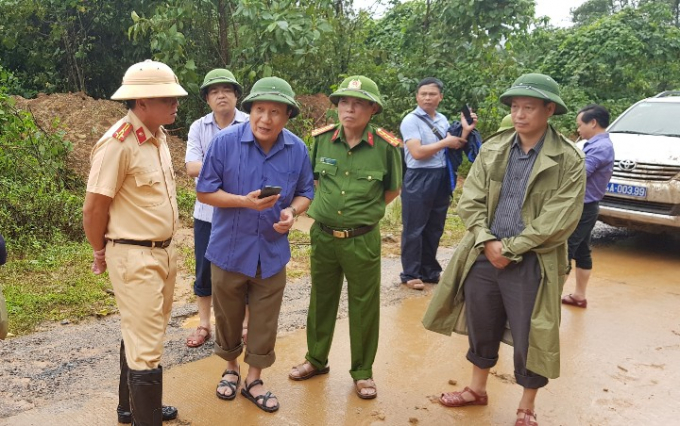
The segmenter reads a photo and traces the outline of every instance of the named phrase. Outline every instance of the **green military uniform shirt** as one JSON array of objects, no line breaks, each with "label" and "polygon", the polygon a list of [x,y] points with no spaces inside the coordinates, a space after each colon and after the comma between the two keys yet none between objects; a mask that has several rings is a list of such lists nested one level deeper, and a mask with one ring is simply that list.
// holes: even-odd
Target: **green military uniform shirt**
[{"label": "green military uniform shirt", "polygon": [[309,216],[327,226],[344,229],[376,224],[385,215],[385,191],[399,190],[402,182],[402,162],[398,139],[390,134],[369,124],[366,129],[360,143],[350,149],[346,141],[342,127],[338,124],[325,127],[313,133],[315,137],[311,155],[314,177],[318,182],[315,197],[308,211]]}]

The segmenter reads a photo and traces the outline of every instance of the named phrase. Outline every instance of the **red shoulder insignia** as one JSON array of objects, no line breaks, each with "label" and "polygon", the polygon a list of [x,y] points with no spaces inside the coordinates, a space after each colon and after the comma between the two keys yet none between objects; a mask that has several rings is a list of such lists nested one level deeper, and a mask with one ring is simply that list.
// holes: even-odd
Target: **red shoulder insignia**
[{"label": "red shoulder insignia", "polygon": [[379,135],[379,136],[391,145],[395,147],[401,147],[402,143],[401,139],[397,138],[396,136],[382,128],[378,128],[375,133]]},{"label": "red shoulder insignia", "polygon": [[121,142],[123,142],[130,133],[132,130],[132,126],[130,123],[124,122],[120,127],[120,128],[113,133],[113,138],[120,141]]},{"label": "red shoulder insignia", "polygon": [[335,128],[337,124],[330,124],[325,126],[312,130],[311,134],[314,138],[315,137],[322,134],[327,132]]},{"label": "red shoulder insignia", "polygon": [[147,139],[145,132],[143,127],[139,127],[135,132],[136,137],[139,145],[142,145]]}]

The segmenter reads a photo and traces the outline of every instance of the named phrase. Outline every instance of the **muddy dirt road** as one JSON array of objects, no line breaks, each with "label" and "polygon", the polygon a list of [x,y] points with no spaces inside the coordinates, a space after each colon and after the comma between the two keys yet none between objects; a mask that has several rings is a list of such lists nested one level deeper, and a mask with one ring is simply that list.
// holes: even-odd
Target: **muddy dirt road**
[{"label": "muddy dirt road", "polygon": [[[458,389],[469,379],[469,365],[464,359],[467,343],[463,336],[446,337],[424,331],[419,322],[429,299],[395,285],[400,268],[398,258],[385,259],[383,271],[383,313],[381,323],[381,344],[374,372],[380,396],[374,401],[361,401],[354,395],[348,369],[349,348],[346,321],[339,321],[330,361],[332,373],[303,383],[290,382],[286,376],[290,366],[300,361],[305,351],[304,320],[308,297],[308,281],[303,279],[288,286],[281,319],[282,333],[277,345],[277,362],[262,378],[280,398],[282,409],[274,415],[263,413],[241,396],[231,403],[216,399],[213,392],[225,362],[211,354],[212,344],[198,350],[185,348],[186,324],[192,324],[193,306],[176,306],[168,333],[165,357],[165,401],[179,406],[179,419],[166,425],[447,425],[451,424],[512,425],[520,390],[513,383],[510,347],[502,346],[501,359],[489,381],[490,406],[456,410],[443,408],[435,401],[439,392]],[[540,425],[680,425],[680,391],[676,388],[680,380],[680,267],[680,240],[625,232],[597,224],[594,254],[595,268],[589,289],[587,310],[564,306],[562,313],[562,375],[539,394],[537,409]],[[86,324],[53,327],[46,331],[0,343],[0,425],[115,425],[117,361],[119,332],[116,317]],[[450,258],[451,249],[442,251],[442,259]]]}]

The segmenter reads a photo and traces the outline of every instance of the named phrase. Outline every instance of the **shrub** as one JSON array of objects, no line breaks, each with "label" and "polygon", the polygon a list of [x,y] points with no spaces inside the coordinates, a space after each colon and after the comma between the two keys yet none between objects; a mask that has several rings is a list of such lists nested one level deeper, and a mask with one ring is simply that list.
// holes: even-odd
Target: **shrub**
[{"label": "shrub", "polygon": [[3,234],[15,251],[21,252],[33,247],[42,247],[50,242],[82,239],[82,182],[66,168],[65,160],[72,147],[70,143],[64,140],[61,132],[46,132],[37,125],[32,115],[16,108],[13,99],[7,93],[7,87],[12,84],[13,76],[0,67],[0,222]]}]

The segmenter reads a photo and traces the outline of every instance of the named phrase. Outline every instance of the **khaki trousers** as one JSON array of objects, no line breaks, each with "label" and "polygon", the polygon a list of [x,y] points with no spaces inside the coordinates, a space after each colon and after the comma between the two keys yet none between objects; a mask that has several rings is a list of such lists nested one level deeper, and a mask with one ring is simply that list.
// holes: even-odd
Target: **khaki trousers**
[{"label": "khaki trousers", "polygon": [[278,321],[286,280],[286,271],[285,267],[273,276],[265,279],[261,278],[259,267],[255,278],[238,273],[226,271],[212,264],[211,268],[213,301],[216,324],[216,341],[215,354],[228,361],[233,361],[243,352],[242,329],[247,297],[249,309],[248,340],[244,361],[255,368],[268,368],[275,362],[275,345],[278,327]]},{"label": "khaki trousers", "polygon": [[147,370],[159,368],[162,353],[165,330],[171,314],[177,270],[176,254],[173,245],[166,248],[151,248],[133,245],[116,244],[110,241],[107,243],[106,260],[117,303],[121,317],[121,327],[127,361],[131,370]]}]

